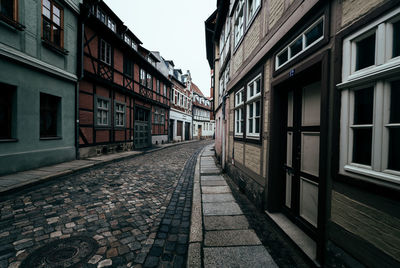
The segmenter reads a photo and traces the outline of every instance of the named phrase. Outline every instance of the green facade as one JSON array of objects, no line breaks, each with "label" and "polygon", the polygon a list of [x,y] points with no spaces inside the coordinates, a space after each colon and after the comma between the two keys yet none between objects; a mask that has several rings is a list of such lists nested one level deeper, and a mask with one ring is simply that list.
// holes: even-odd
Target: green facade
[{"label": "green facade", "polygon": [[[26,28],[19,30],[9,23],[0,20],[0,90],[13,89],[11,121],[11,140],[0,139],[0,175],[58,163],[75,159],[76,152],[75,145],[75,102],[77,87],[78,24],[79,0],[70,0],[54,2],[63,10],[63,50],[46,45],[42,38],[41,28],[42,18],[42,10],[41,1],[25,0],[18,0],[18,16],[16,21]],[[40,107],[41,93],[48,94],[59,98],[57,117],[57,138],[41,139],[40,131],[41,117]]]}]

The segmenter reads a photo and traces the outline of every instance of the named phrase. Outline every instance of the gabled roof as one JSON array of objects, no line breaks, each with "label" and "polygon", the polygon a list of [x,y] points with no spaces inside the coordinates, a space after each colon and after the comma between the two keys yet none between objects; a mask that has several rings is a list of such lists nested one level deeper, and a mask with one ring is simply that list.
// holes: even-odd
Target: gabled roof
[{"label": "gabled roof", "polygon": [[194,92],[203,97],[205,97],[204,95],[195,83],[192,82],[191,84],[193,91]]}]

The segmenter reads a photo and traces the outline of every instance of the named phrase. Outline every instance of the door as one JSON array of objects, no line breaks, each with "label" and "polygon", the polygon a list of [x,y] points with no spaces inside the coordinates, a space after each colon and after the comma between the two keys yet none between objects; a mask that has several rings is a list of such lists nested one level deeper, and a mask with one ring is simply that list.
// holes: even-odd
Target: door
[{"label": "door", "polygon": [[189,140],[190,138],[190,123],[186,122],[185,123],[185,140]]},{"label": "door", "polygon": [[170,120],[169,129],[169,141],[173,141],[173,134],[174,124],[174,120]]},{"label": "door", "polygon": [[201,139],[202,135],[202,125],[198,125],[198,139]]},{"label": "door", "polygon": [[151,143],[150,144],[150,139],[151,135],[149,110],[142,109],[140,108],[136,108],[135,112],[134,133],[134,142],[135,148],[142,148],[149,147]]},{"label": "door", "polygon": [[295,222],[307,233],[311,236],[315,237],[318,219],[318,200],[319,174],[320,120],[321,98],[321,84],[319,80],[318,82],[307,84],[296,89],[288,90],[287,97],[287,113],[286,136],[286,156],[284,165],[285,173],[285,191],[283,203],[284,209]]}]

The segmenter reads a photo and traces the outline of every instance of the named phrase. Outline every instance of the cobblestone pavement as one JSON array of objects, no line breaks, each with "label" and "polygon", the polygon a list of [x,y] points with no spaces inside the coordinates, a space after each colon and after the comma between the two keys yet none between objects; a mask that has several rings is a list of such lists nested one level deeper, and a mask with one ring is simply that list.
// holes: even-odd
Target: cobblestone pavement
[{"label": "cobblestone pavement", "polygon": [[187,253],[187,245],[190,221],[192,187],[195,158],[200,150],[211,141],[201,141],[169,148],[90,170],[31,188],[11,196],[2,197],[0,203],[0,267],[18,267],[32,257],[31,253],[54,241],[64,241],[68,244],[68,238],[83,237],[97,241],[96,253],[90,255],[87,259],[81,258],[82,262],[74,262],[77,257],[89,251],[90,242],[85,244],[84,239],[73,243],[85,245],[81,251],[73,249],[63,250],[61,255],[55,247],[53,257],[46,256],[46,261],[53,262],[68,258],[79,267],[129,267],[154,266],[177,267],[184,266]]}]

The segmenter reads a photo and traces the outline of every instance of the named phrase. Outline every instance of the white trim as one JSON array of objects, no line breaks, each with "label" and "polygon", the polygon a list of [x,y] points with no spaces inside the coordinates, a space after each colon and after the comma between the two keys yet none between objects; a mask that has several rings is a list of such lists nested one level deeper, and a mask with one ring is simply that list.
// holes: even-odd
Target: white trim
[{"label": "white trim", "polygon": [[76,75],[65,71],[59,68],[37,59],[24,53],[13,48],[0,43],[0,55],[7,57],[35,68],[55,75],[68,80],[75,82],[77,82],[78,78]]},{"label": "white trim", "polygon": [[[294,38],[292,42],[291,42],[276,55],[275,60],[275,70],[279,69],[283,66],[287,64],[300,55],[319,42],[324,38],[325,34],[325,17],[323,16],[318,19],[306,29],[299,35]],[[307,46],[306,45],[305,34],[309,32],[315,26],[321,22],[322,20],[322,36],[317,39],[313,42]],[[291,51],[290,47],[300,38],[302,39],[302,50],[292,57],[290,51],[291,53]],[[287,53],[287,58],[286,62],[280,65],[278,63],[278,57],[286,51]]]}]

